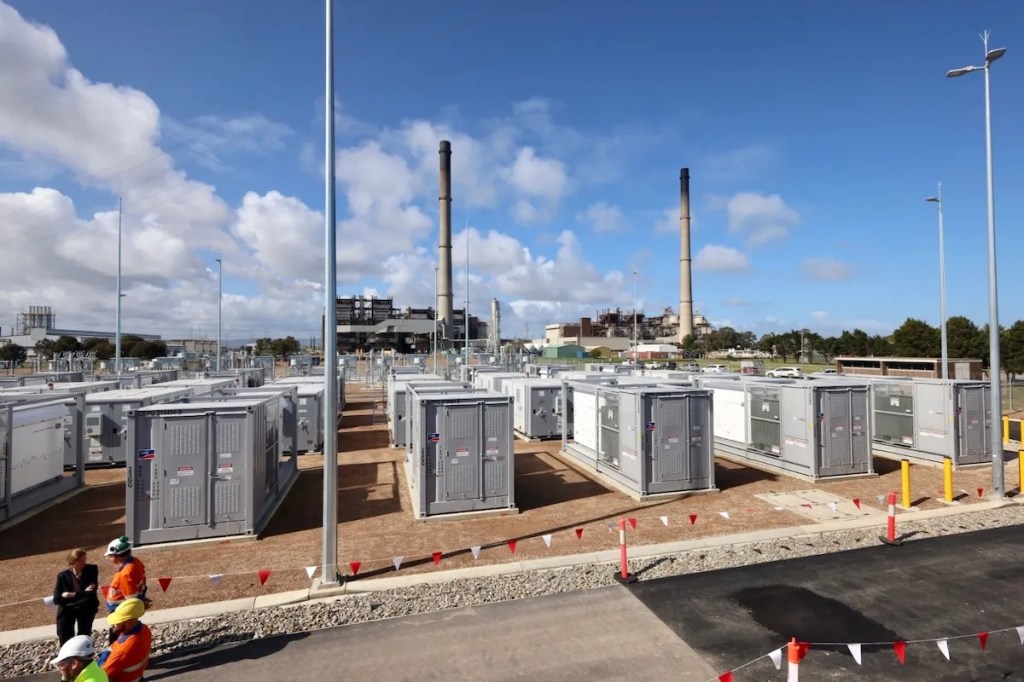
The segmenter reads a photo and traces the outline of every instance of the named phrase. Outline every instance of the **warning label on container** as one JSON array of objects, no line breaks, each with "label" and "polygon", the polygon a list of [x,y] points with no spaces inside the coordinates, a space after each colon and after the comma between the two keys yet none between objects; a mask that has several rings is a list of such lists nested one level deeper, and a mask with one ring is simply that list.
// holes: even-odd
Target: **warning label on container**
[{"label": "warning label on container", "polygon": [[490,447],[486,449],[486,454],[490,456],[498,455],[500,451],[499,448],[490,448]]},{"label": "warning label on container", "polygon": [[900,403],[900,401],[898,397],[890,397],[890,406],[895,407],[899,407]]},{"label": "warning label on container", "polygon": [[634,460],[637,458],[636,452],[626,449],[621,450],[621,455],[626,458]]},{"label": "warning label on container", "polygon": [[194,466],[180,466],[176,468],[178,477],[194,476]]},{"label": "warning label on container", "polygon": [[218,464],[217,469],[217,473],[220,475],[233,473],[233,464]]},{"label": "warning label on container", "polygon": [[455,453],[455,457],[464,457],[469,455],[469,448],[456,448]]},{"label": "warning label on container", "polygon": [[498,437],[496,436],[488,436],[487,439],[488,442],[496,442],[498,441]]},{"label": "warning label on container", "polygon": [[667,438],[667,442],[671,444],[675,444],[679,442],[679,438],[676,436],[669,436],[671,437]]},{"label": "warning label on container", "polygon": [[228,452],[223,452],[218,454],[219,459],[231,459],[233,455],[232,453]]},{"label": "warning label on container", "polygon": [[169,485],[172,486],[176,486],[180,485],[180,479],[174,478],[170,479],[169,480]]}]

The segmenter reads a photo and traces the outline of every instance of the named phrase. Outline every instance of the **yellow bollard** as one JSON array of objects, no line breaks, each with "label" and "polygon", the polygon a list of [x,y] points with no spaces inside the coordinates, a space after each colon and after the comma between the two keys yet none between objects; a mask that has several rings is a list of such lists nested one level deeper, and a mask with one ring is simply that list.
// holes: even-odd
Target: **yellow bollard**
[{"label": "yellow bollard", "polygon": [[901,461],[902,498],[902,505],[904,509],[911,509],[910,475],[910,461],[905,459]]},{"label": "yellow bollard", "polygon": [[[1019,480],[1018,485],[1018,493],[1024,496],[1024,446],[1018,451],[1018,476]],[[1021,437],[1024,437],[1023,433]]]},{"label": "yellow bollard", "polygon": [[953,503],[953,468],[951,459],[945,458],[943,462],[944,499],[945,503]]},{"label": "yellow bollard", "polygon": [[1003,442],[1006,443],[1009,441],[1009,418],[1005,416],[1002,418],[1003,438]]}]

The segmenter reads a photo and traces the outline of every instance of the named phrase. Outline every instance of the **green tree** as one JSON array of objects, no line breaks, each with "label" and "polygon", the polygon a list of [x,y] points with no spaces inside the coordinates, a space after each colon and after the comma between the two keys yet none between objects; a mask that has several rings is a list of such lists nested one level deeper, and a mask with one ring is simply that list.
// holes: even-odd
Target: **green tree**
[{"label": "green tree", "polygon": [[878,357],[893,356],[896,352],[894,344],[890,339],[880,335],[874,335],[868,338],[868,351],[867,355]]},{"label": "green tree", "polygon": [[901,357],[927,358],[940,357],[940,334],[938,329],[921,320],[909,317],[902,325],[892,333],[892,344],[894,352]]},{"label": "green tree", "polygon": [[274,355],[281,357],[287,357],[293,354],[298,353],[301,349],[301,344],[292,336],[288,336],[284,338],[275,339],[271,344],[271,348]]},{"label": "green tree", "polygon": [[16,366],[24,362],[28,356],[27,350],[19,345],[10,343],[0,346],[0,360]]},{"label": "green tree", "polygon": [[122,355],[124,357],[140,357],[133,354],[134,347],[139,344],[145,342],[142,338],[136,335],[122,335],[121,343]]},{"label": "green tree", "polygon": [[45,338],[35,342],[34,349],[36,353],[46,358],[52,357],[54,343],[51,339]]},{"label": "green tree", "polygon": [[88,350],[91,350],[95,355],[96,359],[101,360],[108,360],[114,357],[116,350],[115,345],[108,340],[104,339],[96,339],[97,343],[93,344]]},{"label": "green tree", "polygon": [[[1001,333],[1001,362],[1005,371],[1015,374],[1024,373],[1024,321],[1017,321]],[[985,355],[989,354],[986,348]]]},{"label": "green tree", "polygon": [[839,355],[850,357],[863,357],[871,354],[871,343],[869,335],[862,330],[856,328],[851,331],[844,330],[837,340],[836,351]]},{"label": "green tree", "polygon": [[950,358],[983,358],[988,350],[988,342],[987,335],[983,335],[982,330],[969,319],[963,316],[954,316],[947,319],[948,354]]},{"label": "green tree", "polygon": [[758,340],[756,345],[756,349],[762,352],[774,354],[775,353],[776,339],[776,334],[769,332],[762,335]]},{"label": "green tree", "polygon": [[51,353],[76,352],[81,350],[82,346],[76,338],[71,336],[61,335],[53,344]]},{"label": "green tree", "polygon": [[[157,357],[164,357],[167,353],[167,347],[165,341],[155,341],[141,340],[137,343],[133,344],[130,351],[127,355],[130,357],[134,357],[146,360],[151,360]],[[122,351],[124,354],[124,345],[122,340]]]},{"label": "green tree", "polygon": [[256,340],[256,355],[269,355],[273,354],[273,340],[267,336]]}]

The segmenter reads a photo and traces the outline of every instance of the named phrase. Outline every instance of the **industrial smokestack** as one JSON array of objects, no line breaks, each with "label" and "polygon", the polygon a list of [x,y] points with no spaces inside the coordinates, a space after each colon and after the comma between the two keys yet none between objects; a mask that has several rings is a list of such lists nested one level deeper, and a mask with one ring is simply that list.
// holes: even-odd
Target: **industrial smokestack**
[{"label": "industrial smokestack", "polygon": [[439,223],[440,234],[439,239],[439,263],[437,289],[437,312],[443,339],[452,339],[454,331],[452,285],[451,203],[451,142],[442,139],[439,146],[440,166]]},{"label": "industrial smokestack", "polygon": [[679,323],[679,342],[683,343],[686,338],[693,335],[693,308],[691,262],[690,233],[690,202],[689,169],[684,167],[680,171],[680,286]]}]

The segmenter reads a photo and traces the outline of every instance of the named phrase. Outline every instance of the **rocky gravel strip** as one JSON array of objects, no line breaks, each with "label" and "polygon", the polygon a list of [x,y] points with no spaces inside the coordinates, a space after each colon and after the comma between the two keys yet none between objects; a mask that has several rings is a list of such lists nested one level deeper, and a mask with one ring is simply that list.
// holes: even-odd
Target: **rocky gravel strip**
[{"label": "rocky gravel strip", "polygon": [[[442,610],[600,587],[616,583],[609,564],[593,564],[531,573],[456,580],[440,584],[428,584],[334,598],[329,601],[309,603],[226,614],[222,616],[154,625],[153,658],[234,642]],[[879,528],[868,528],[690,551],[678,554],[630,561],[630,568],[641,581],[854,549],[878,545]],[[908,541],[1024,523],[1024,506],[1013,504],[999,509],[919,521],[900,516],[900,534],[915,533]],[[0,647],[0,670],[4,675],[17,676],[48,671],[47,662],[57,653],[56,639]]]}]

